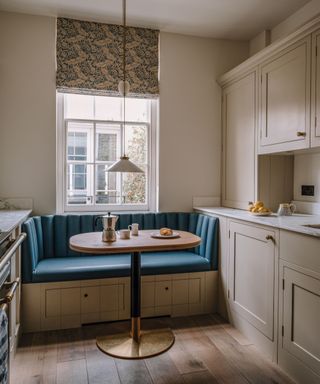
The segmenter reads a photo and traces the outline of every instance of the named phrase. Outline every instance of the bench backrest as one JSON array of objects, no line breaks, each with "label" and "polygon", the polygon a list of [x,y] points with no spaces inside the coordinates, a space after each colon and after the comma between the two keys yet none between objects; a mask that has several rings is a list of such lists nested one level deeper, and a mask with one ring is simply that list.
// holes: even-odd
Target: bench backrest
[{"label": "bench backrest", "polygon": [[[79,256],[84,255],[73,251],[69,247],[69,238],[75,234],[102,230],[102,225],[100,220],[95,225],[95,220],[98,215],[85,214],[77,215],[54,215],[38,216],[30,218],[23,224],[23,231],[27,233],[27,239],[22,246],[23,257],[22,261],[24,272],[29,274],[33,270],[39,261],[46,258],[74,256]],[[117,229],[127,228],[129,224],[135,223],[139,223],[140,229],[159,229],[162,227],[167,227],[177,230],[182,230],[191,232],[201,237],[202,243],[192,251],[209,260],[213,269],[217,269],[218,259],[218,218],[195,213],[147,213],[119,214],[119,218],[117,224]]]}]

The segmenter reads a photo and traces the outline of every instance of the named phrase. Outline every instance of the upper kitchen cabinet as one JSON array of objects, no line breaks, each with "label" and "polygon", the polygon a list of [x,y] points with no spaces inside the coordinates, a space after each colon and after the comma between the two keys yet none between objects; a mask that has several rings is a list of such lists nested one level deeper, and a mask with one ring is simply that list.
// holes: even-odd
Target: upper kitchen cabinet
[{"label": "upper kitchen cabinet", "polygon": [[315,147],[320,146],[320,55],[318,54],[320,46],[320,29],[312,35],[312,97],[311,130],[311,147]]},{"label": "upper kitchen cabinet", "polygon": [[279,52],[260,66],[261,74],[260,97],[260,121],[259,144],[258,152],[261,154],[295,150],[308,148],[310,144],[310,104],[311,46],[311,35],[307,37]]},{"label": "upper kitchen cabinet", "polygon": [[223,206],[244,209],[248,206],[248,201],[254,201],[256,196],[255,188],[256,182],[255,130],[256,124],[256,83],[257,73],[254,71],[234,81],[225,86],[222,91],[223,103],[222,110],[223,132],[223,163],[222,198]]}]

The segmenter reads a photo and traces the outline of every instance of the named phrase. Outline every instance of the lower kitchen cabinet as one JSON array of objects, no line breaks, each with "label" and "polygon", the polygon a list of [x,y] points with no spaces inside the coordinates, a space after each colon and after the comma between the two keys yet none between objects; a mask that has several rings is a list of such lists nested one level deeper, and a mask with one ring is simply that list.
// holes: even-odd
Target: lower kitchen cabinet
[{"label": "lower kitchen cabinet", "polygon": [[274,329],[276,325],[275,309],[277,301],[276,289],[277,291],[277,259],[278,255],[277,234],[275,230],[245,224],[237,222],[231,221],[229,228],[230,239],[229,240],[229,272],[228,297],[231,320],[245,335],[259,346],[274,360],[276,359],[275,352],[276,345],[275,341],[276,337]]},{"label": "lower kitchen cabinet", "polygon": [[213,213],[211,214],[219,217],[220,226],[219,279],[219,312],[221,316],[228,317],[230,322],[238,329],[263,353],[275,362],[299,384],[320,384],[320,334],[319,330],[320,320],[320,237],[308,235],[276,228],[226,216],[219,216]]},{"label": "lower kitchen cabinet", "polygon": [[[281,252],[280,267],[280,278],[282,281],[282,288],[279,293],[280,312],[279,321],[279,363],[283,369],[299,382],[311,384],[320,383],[320,335],[319,331],[320,317],[320,268],[319,251],[320,239],[299,235],[292,236],[292,234],[284,231],[281,235],[281,241],[283,245],[283,252]],[[308,259],[313,259],[313,263],[310,263]],[[314,267],[312,271],[310,268],[310,264]]]}]

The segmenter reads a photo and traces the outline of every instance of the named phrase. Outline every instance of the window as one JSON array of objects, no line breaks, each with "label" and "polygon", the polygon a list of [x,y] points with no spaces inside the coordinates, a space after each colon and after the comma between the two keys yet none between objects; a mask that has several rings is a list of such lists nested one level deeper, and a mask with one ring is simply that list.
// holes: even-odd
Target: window
[{"label": "window", "polygon": [[[139,210],[156,209],[156,164],[155,126],[157,107],[157,100],[126,98],[126,121],[125,128],[122,120],[123,98],[100,96],[65,94],[58,93],[57,156],[57,205],[58,211],[104,211],[108,209],[117,210]],[[107,173],[108,168],[125,152],[132,161],[144,170],[144,174],[128,173]]]}]

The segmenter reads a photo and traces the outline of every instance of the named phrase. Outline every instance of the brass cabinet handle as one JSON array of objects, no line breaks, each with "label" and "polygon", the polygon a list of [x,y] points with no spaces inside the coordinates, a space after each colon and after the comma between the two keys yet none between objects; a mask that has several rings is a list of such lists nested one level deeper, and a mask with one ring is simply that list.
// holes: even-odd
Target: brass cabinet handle
[{"label": "brass cabinet handle", "polygon": [[165,287],[165,290],[168,291],[170,289],[167,287]]},{"label": "brass cabinet handle", "polygon": [[13,300],[15,292],[20,282],[20,278],[18,278],[14,281],[10,282],[4,284],[4,287],[9,289],[9,291],[5,296],[4,298],[0,299],[0,304],[8,304]]},{"label": "brass cabinet handle", "polygon": [[306,136],[306,132],[298,131],[297,134],[298,137],[305,137]]},{"label": "brass cabinet handle", "polygon": [[87,292],[86,294],[85,292],[84,297],[87,298],[88,296]]},{"label": "brass cabinet handle", "polygon": [[275,238],[271,235],[267,235],[266,238],[266,240],[271,240],[274,244],[275,242]]}]

